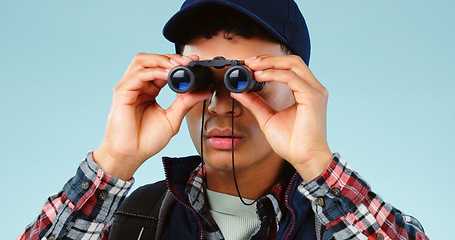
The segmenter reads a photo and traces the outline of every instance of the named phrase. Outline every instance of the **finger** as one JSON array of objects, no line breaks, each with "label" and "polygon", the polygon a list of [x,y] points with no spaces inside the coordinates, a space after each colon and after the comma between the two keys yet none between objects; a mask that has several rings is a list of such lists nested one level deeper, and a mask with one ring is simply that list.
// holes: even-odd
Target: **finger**
[{"label": "finger", "polygon": [[140,93],[137,98],[136,103],[137,105],[136,110],[139,112],[143,112],[143,108],[144,109],[150,105],[153,104],[155,104],[162,110],[161,106],[157,103],[156,103],[156,99],[152,95],[144,93]]},{"label": "finger", "polygon": [[195,55],[191,55],[185,56],[187,55],[171,54],[166,54],[163,56],[166,56],[170,58],[170,59],[174,59],[176,61],[180,64],[182,65],[186,65],[190,62],[188,61],[197,61],[199,60],[199,56]]},{"label": "finger", "polygon": [[277,82],[284,83],[294,92],[304,92],[313,91],[312,87],[308,84],[294,72],[289,70],[284,70],[266,69],[268,70],[254,72],[254,76],[256,81],[263,82]]},{"label": "finger", "polygon": [[[134,57],[133,63],[137,65],[142,68],[155,68],[159,67],[161,68],[170,69],[180,64],[180,62],[185,62],[181,55],[175,54],[161,55],[157,54],[139,53]],[[187,59],[186,61],[192,61]],[[173,59],[173,61],[169,60]]]},{"label": "finger", "polygon": [[255,79],[260,82],[277,82],[284,83],[292,90],[294,97],[295,101],[299,104],[305,104],[319,102],[327,102],[328,96],[327,90],[323,87],[320,89],[316,89],[311,86],[305,81],[292,71],[282,70],[278,70],[270,69],[262,72],[255,72]]},{"label": "finger", "polygon": [[119,82],[119,84],[123,84],[126,81],[137,71],[142,69],[153,68],[161,68],[169,70],[177,66],[182,65],[187,65],[191,61],[198,58],[195,56],[187,57],[189,56],[183,56],[176,54],[163,55],[142,53],[138,53],[133,60],[126,71],[122,78]]},{"label": "finger", "polygon": [[198,61],[199,60],[199,56],[197,55],[188,55],[187,57],[191,58],[193,62],[194,61]]},{"label": "finger", "polygon": [[145,82],[143,87],[140,90],[140,94],[145,94],[153,98],[154,99],[157,97],[160,92],[160,91],[167,83],[167,81],[161,80],[154,80],[156,81],[149,82]]},{"label": "finger", "polygon": [[135,104],[137,96],[142,92],[145,92],[150,95],[156,97],[159,93],[161,89],[165,84],[166,80],[164,80],[167,76],[167,72],[163,69],[155,68],[153,69],[145,69],[139,70],[126,82],[121,85],[117,85],[114,89],[114,101],[124,104]]},{"label": "finger", "polygon": [[267,69],[288,70],[293,71],[310,85],[317,89],[321,89],[324,88],[322,84],[316,78],[305,63],[299,56],[293,55],[274,55],[272,56],[268,55],[264,55],[253,58],[246,59],[244,63],[254,71],[262,71]]},{"label": "finger", "polygon": [[271,107],[265,100],[256,93],[245,93],[239,94],[235,93],[231,93],[231,97],[235,99],[252,113],[255,117],[258,122],[259,126],[264,130],[266,125],[269,120],[277,111]]},{"label": "finger", "polygon": [[170,62],[175,66],[172,67],[183,65],[181,66],[185,66],[188,65],[190,61],[196,61],[194,60],[199,58],[195,55],[188,56],[184,56],[177,54],[167,54],[163,56],[165,56],[168,57]]},{"label": "finger", "polygon": [[[144,62],[143,62],[141,67],[137,67],[135,71],[130,72],[130,74],[128,78],[119,82],[120,86],[129,80],[128,79],[134,78],[138,75],[144,75],[144,80],[148,80],[149,76],[146,73],[150,73],[151,69],[164,69],[167,71],[177,66],[184,65],[188,65],[188,63],[194,59],[198,59],[198,57],[194,55],[192,56],[183,56],[176,54],[163,55],[149,54],[140,54],[138,58],[142,58]],[[166,83],[160,81],[159,88],[160,90]],[[167,73],[166,76],[164,79],[167,79]]]},{"label": "finger", "polygon": [[[136,70],[124,83],[120,83],[116,86],[116,90],[121,91],[127,90],[128,91],[135,91],[139,90],[143,87],[148,83],[152,83],[152,86],[156,86],[157,90],[161,89],[164,86],[162,81],[166,81],[168,73],[167,71],[161,68],[148,68],[146,69],[142,69]],[[157,79],[158,81],[154,83]]]},{"label": "finger", "polygon": [[144,53],[138,53],[134,58],[129,67],[128,70],[130,70],[133,72],[138,69],[149,68],[155,68],[157,67],[170,69],[175,66],[170,60],[171,56],[175,57],[173,58],[177,58],[177,54],[167,56],[167,55],[152,54]]},{"label": "finger", "polygon": [[177,94],[177,98],[165,112],[168,120],[171,125],[173,129],[174,134],[177,133],[181,123],[183,119],[190,109],[191,109],[198,103],[209,98],[211,94],[209,91],[196,91],[198,92],[193,92],[182,94]]}]

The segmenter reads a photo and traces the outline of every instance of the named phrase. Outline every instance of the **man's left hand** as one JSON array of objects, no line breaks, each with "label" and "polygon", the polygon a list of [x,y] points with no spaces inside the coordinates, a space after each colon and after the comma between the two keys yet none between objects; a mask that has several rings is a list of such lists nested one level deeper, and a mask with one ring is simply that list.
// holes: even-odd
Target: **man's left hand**
[{"label": "man's left hand", "polygon": [[286,84],[294,95],[295,103],[282,110],[273,109],[257,92],[239,94],[231,93],[231,96],[252,112],[274,151],[293,165],[307,183],[320,175],[332,160],[332,153],[327,145],[326,118],[328,94],[327,90],[315,77],[300,57],[291,55],[275,56],[265,55],[245,60],[245,64],[254,71],[255,80],[261,82],[275,82]]}]

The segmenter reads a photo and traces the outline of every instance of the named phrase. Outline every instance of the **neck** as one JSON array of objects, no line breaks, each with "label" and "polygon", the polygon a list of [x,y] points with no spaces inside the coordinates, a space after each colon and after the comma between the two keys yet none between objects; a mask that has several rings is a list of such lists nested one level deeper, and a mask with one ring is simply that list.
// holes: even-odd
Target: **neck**
[{"label": "neck", "polygon": [[[283,161],[278,161],[274,164],[269,164],[265,166],[256,167],[253,169],[235,169],[237,184],[242,198],[252,199],[256,199],[267,193],[278,180],[280,176],[283,164]],[[217,170],[207,165],[206,168],[207,184],[207,188],[212,191],[223,193],[235,196],[238,196],[236,188],[232,169],[229,171],[221,170]]]}]

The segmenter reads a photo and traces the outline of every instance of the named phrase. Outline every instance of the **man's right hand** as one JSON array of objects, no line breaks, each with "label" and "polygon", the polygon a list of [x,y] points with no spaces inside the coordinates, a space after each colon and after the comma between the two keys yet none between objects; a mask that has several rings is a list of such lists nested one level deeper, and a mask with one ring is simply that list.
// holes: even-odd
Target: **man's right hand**
[{"label": "man's right hand", "polygon": [[197,56],[184,57],[180,55],[162,55],[139,53],[135,57],[125,73],[114,89],[112,104],[103,141],[99,148],[94,153],[94,158],[97,163],[104,171],[112,176],[125,180],[129,180],[140,165],[149,158],[162,150],[179,130],[182,121],[187,112],[196,104],[210,96],[209,91],[205,92],[178,94],[176,99],[168,109],[164,110],[156,101],[156,97],[166,84],[169,70],[178,65],[186,65],[191,61],[199,60]]}]

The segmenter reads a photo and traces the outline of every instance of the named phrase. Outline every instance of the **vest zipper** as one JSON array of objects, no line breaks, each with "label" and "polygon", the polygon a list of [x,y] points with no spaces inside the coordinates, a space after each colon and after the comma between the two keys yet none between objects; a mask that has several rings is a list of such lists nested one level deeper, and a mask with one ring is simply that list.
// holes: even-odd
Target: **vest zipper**
[{"label": "vest zipper", "polygon": [[178,203],[179,203],[188,209],[196,216],[200,229],[201,229],[200,234],[200,240],[204,240],[204,231],[202,221],[200,217],[190,204],[186,203],[179,193],[176,190],[169,182],[168,179],[168,174],[167,176],[168,170],[166,164],[164,164],[164,170],[166,182],[166,184],[171,194]]},{"label": "vest zipper", "polygon": [[295,212],[291,207],[289,203],[289,196],[290,194],[295,181],[298,175],[297,172],[296,172],[289,183],[288,187],[285,193],[285,198],[284,200],[286,208],[289,210],[292,216],[292,220],[291,225],[285,237],[285,240],[289,238],[295,226],[296,216],[295,217]]}]

